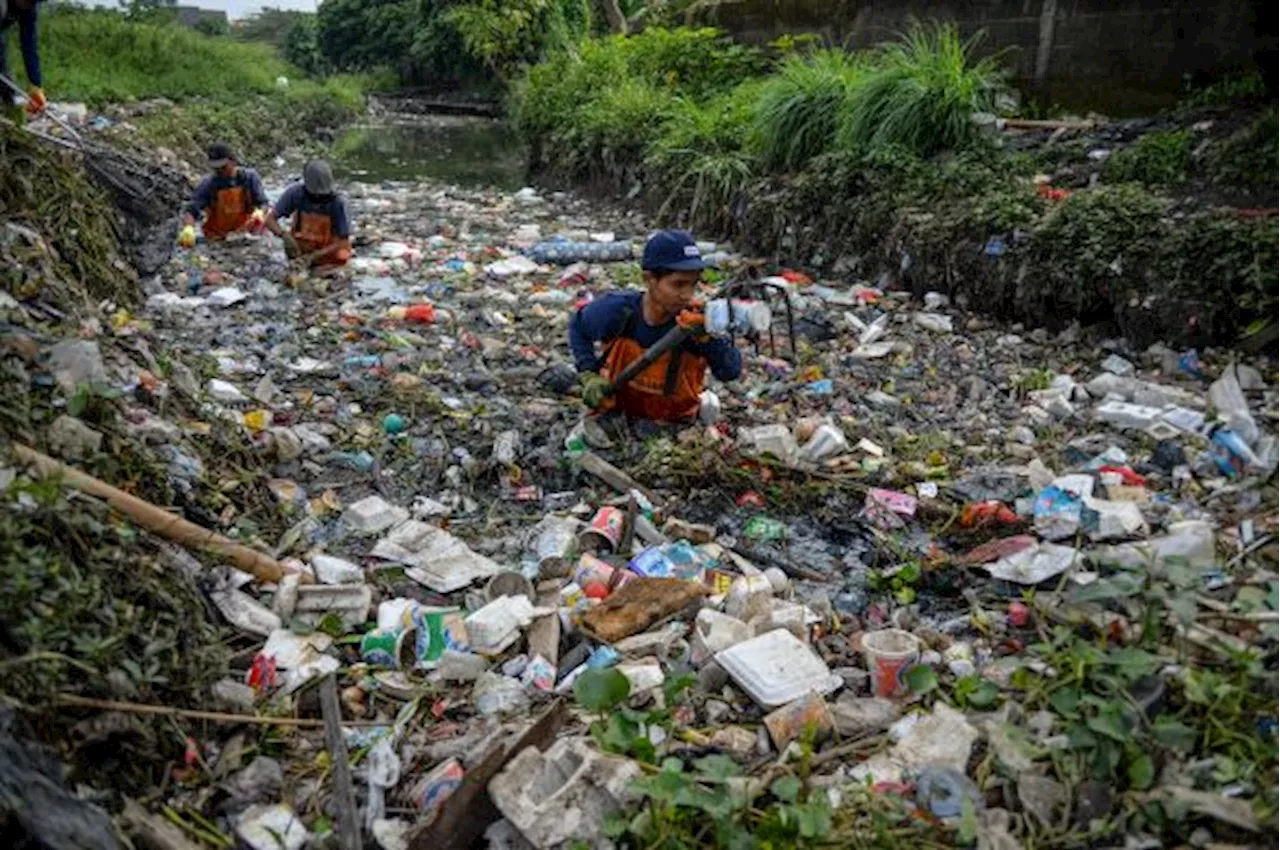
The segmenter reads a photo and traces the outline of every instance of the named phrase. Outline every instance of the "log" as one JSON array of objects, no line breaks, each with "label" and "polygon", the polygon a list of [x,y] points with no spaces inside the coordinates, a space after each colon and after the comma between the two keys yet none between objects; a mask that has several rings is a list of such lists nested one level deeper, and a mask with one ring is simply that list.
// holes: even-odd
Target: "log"
[{"label": "log", "polygon": [[[282,564],[273,558],[170,513],[162,508],[119,489],[95,477],[24,445],[13,443],[13,450],[19,459],[44,476],[59,476],[68,484],[85,493],[99,498],[146,530],[189,549],[204,550],[218,554],[262,582],[278,583],[288,571]],[[301,574],[301,582],[312,583],[309,575]]]},{"label": "log", "polygon": [[1091,122],[1091,120],[1069,119],[1061,120],[1042,120],[1026,118],[1006,118],[1003,125],[1010,129],[1092,129],[1097,126],[1097,122]]}]

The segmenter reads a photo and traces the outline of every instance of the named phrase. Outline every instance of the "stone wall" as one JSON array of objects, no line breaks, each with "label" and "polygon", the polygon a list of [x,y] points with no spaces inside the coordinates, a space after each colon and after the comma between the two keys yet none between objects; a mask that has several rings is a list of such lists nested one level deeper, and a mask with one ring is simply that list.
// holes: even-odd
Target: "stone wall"
[{"label": "stone wall", "polygon": [[914,18],[956,21],[966,35],[985,30],[982,52],[999,51],[1023,90],[1034,91],[1046,102],[1114,111],[1140,111],[1169,102],[1183,88],[1186,77],[1201,77],[1226,71],[1261,70],[1274,88],[1276,67],[1276,7],[1251,0],[945,0],[721,0],[701,6],[700,21],[725,28],[742,40],[763,43],[788,33],[815,33],[829,44],[859,49],[894,37]]}]

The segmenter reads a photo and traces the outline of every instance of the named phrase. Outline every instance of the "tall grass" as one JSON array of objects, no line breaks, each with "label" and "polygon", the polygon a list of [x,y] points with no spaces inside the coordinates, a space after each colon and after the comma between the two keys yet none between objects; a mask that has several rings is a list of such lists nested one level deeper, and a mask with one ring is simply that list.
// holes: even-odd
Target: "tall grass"
[{"label": "tall grass", "polygon": [[40,40],[46,88],[52,97],[65,100],[83,100],[95,104],[159,96],[178,100],[198,96],[226,99],[246,95],[274,92],[277,77],[300,78],[300,72],[283,62],[271,45],[205,35],[179,25],[133,22],[110,10],[91,10],[65,6],[50,6],[41,9]]},{"label": "tall grass", "polygon": [[977,38],[962,40],[954,24],[913,24],[898,42],[882,46],[876,53],[873,68],[859,80],[840,120],[839,146],[862,151],[896,144],[924,155],[965,146],[975,138],[978,131],[971,118],[977,111],[995,111],[997,96],[1002,92],[1003,76],[996,57],[977,58],[974,54]]},{"label": "tall grass", "polygon": [[751,133],[753,146],[767,166],[789,170],[799,168],[812,158],[831,149],[836,141],[840,115],[848,109],[849,101],[870,70],[865,60],[837,50],[823,50],[808,56],[792,56],[762,86]]},{"label": "tall grass", "polygon": [[659,193],[665,196],[657,216],[664,220],[668,214],[681,213],[685,224],[714,222],[721,224],[732,218],[734,204],[757,171],[755,158],[747,149],[746,144],[763,84],[759,81],[749,81],[702,104],[690,98],[680,98],[667,113],[660,132],[648,149],[645,164]]}]

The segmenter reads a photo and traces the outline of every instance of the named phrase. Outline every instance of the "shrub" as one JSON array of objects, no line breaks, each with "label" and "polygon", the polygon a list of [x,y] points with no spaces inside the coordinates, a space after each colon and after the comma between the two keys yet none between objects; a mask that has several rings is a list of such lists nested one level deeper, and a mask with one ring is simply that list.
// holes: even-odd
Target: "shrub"
[{"label": "shrub", "polygon": [[1273,105],[1262,113],[1242,131],[1215,145],[1210,149],[1207,159],[1207,167],[1214,179],[1225,184],[1249,188],[1268,188],[1275,191],[1277,167],[1277,138],[1280,134],[1277,118],[1277,107]]},{"label": "shrub", "polygon": [[915,24],[900,40],[879,49],[875,67],[862,77],[855,89],[841,121],[840,144],[845,147],[864,150],[898,144],[922,155],[964,147],[978,137],[978,129],[971,119],[976,112],[994,112],[998,98],[1003,92],[1003,74],[995,57],[974,58],[977,39],[962,40],[953,24],[927,25]]},{"label": "shrub", "polygon": [[1184,180],[1190,162],[1191,136],[1186,130],[1152,133],[1142,136],[1135,144],[1114,152],[1104,165],[1103,176],[1108,182],[1115,183],[1129,181],[1158,185],[1175,183]]},{"label": "shrub", "polygon": [[645,163],[652,192],[661,197],[658,218],[665,220],[669,214],[680,213],[680,223],[689,227],[727,229],[734,218],[734,207],[754,173],[754,158],[744,149],[761,83],[748,82],[702,105],[690,99],[680,99],[668,112],[659,134],[650,146]]},{"label": "shrub", "polygon": [[807,56],[792,56],[762,85],[752,132],[752,143],[767,166],[791,170],[801,167],[810,159],[833,148],[838,128],[838,116],[847,109],[854,91],[870,70],[867,63],[840,50],[826,50]]}]

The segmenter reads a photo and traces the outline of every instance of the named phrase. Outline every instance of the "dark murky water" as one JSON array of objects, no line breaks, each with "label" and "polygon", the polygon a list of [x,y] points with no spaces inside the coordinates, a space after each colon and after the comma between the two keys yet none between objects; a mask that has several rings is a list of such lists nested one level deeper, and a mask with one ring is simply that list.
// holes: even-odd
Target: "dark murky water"
[{"label": "dark murky water", "polygon": [[524,185],[525,152],[515,135],[504,123],[493,119],[451,116],[428,116],[419,120],[351,127],[337,139],[330,154],[336,175],[341,179],[363,181],[432,179],[470,187],[491,186],[506,190],[516,190]]}]

